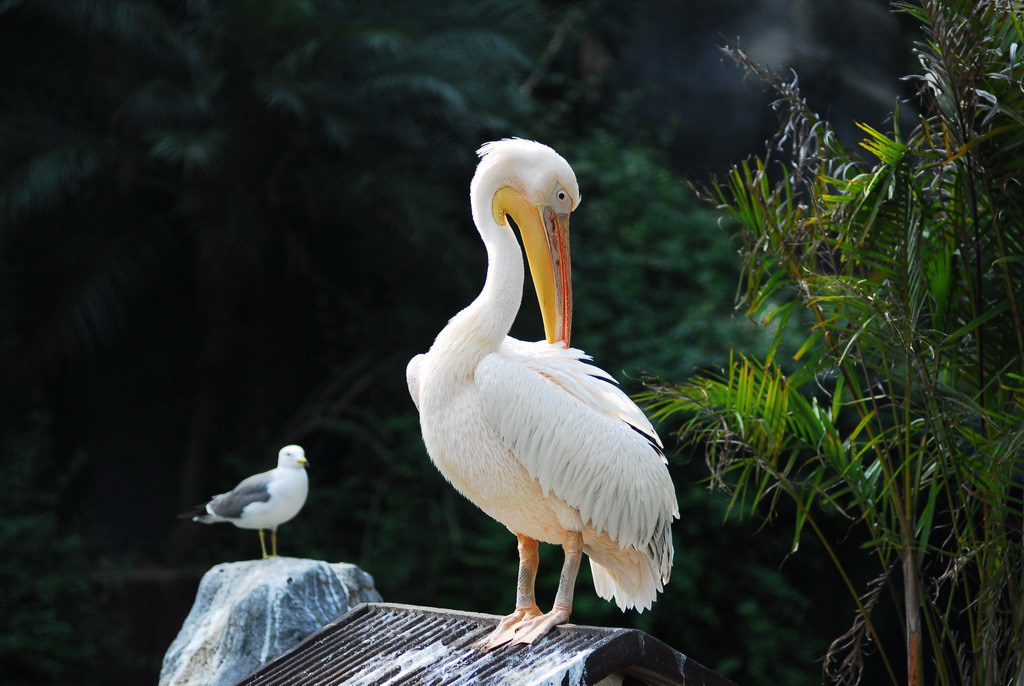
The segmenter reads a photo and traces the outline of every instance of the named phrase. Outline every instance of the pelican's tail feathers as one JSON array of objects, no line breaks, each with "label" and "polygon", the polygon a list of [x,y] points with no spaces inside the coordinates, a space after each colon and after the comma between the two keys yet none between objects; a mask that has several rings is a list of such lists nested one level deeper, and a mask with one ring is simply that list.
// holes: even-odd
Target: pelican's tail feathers
[{"label": "pelican's tail feathers", "polygon": [[584,551],[589,555],[595,590],[600,597],[614,602],[623,611],[633,608],[640,612],[650,609],[658,594],[663,591],[669,576],[672,554],[670,540],[666,550],[659,546],[651,546],[658,549],[641,552],[632,548],[620,549],[605,535],[593,538],[585,535]]},{"label": "pelican's tail feathers", "polygon": [[622,565],[604,566],[591,558],[590,563],[596,592],[601,598],[612,601],[623,611],[634,609],[640,612],[650,609],[658,594],[665,587],[660,579],[651,573],[651,567],[642,560],[637,560],[638,564],[633,563]]}]

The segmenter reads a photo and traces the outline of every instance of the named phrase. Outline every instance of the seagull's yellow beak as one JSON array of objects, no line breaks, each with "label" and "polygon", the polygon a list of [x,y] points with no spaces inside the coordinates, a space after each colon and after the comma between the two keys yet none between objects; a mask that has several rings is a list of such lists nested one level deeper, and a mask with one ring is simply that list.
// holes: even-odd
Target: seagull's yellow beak
[{"label": "seagull's yellow beak", "polygon": [[505,215],[511,216],[519,228],[538,299],[544,324],[546,340],[550,343],[561,342],[567,349],[570,343],[572,312],[571,264],[569,242],[569,212],[559,212],[549,204],[533,205],[517,189],[507,186],[500,189],[494,196],[492,207],[495,220],[500,224],[505,224]]},{"label": "seagull's yellow beak", "polygon": [[296,459],[299,464],[300,464],[304,467],[308,468],[308,462],[306,457],[300,457]]}]

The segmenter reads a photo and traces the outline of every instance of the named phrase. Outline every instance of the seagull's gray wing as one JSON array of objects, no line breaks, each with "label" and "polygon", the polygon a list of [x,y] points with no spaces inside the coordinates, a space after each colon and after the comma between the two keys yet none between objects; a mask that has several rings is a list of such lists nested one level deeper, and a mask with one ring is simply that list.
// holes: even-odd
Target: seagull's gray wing
[{"label": "seagull's gray wing", "polygon": [[269,488],[270,478],[270,473],[262,473],[247,478],[241,482],[231,491],[214,497],[209,503],[209,511],[218,516],[226,518],[240,518],[244,508],[250,504],[257,502],[267,502],[270,498]]}]

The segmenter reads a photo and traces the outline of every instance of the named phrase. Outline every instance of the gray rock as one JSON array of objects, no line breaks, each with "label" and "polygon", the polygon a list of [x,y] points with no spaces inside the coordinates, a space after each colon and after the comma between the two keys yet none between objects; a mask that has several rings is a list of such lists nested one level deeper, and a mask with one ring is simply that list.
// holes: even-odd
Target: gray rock
[{"label": "gray rock", "polygon": [[164,657],[159,684],[163,686],[217,686],[234,684],[254,670],[359,603],[381,601],[372,577],[354,565],[296,558],[280,557],[216,565],[203,576],[194,605],[181,630]]}]

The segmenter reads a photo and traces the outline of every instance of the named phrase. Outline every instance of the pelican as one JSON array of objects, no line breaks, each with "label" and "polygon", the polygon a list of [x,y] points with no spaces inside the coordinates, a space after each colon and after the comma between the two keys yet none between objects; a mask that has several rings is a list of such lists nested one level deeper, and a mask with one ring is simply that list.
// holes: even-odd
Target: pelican
[{"label": "pelican", "polygon": [[[522,139],[508,139],[484,144],[477,153],[481,159],[470,186],[472,217],[486,248],[488,263],[485,285],[477,298],[444,326],[427,353],[415,356],[406,368],[410,394],[419,411],[423,441],[434,464],[460,493],[517,536],[520,561],[515,608],[480,645],[486,651],[508,643],[532,643],[571,617],[575,581],[584,552],[589,557],[596,593],[623,609],[647,610],[669,579],[673,556],[670,525],[679,512],[661,442],[648,419],[606,372],[587,362],[592,358],[569,346],[572,314],[568,219],[582,198],[573,170],[561,156],[544,144]],[[546,341],[522,342],[507,335],[521,304],[524,279],[523,256],[509,217],[519,229],[539,301]],[[552,610],[544,614],[537,605],[534,588],[538,564],[538,541],[563,546],[564,562]]]}]

